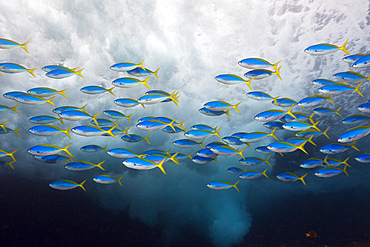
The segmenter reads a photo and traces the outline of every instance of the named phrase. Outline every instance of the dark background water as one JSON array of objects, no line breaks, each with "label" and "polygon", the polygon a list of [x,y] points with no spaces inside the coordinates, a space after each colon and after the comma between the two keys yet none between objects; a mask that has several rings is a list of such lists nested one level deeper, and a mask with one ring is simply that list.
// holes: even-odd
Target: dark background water
[{"label": "dark background water", "polygon": [[[184,229],[172,242],[168,242],[162,238],[166,234],[160,224],[155,227],[151,228],[137,220],[132,220],[125,210],[119,211],[108,210],[100,206],[98,201],[78,188],[68,192],[53,190],[47,186],[47,181],[22,177],[14,175],[1,179],[0,184],[1,188],[0,201],[1,208],[0,227],[0,236],[1,246],[212,246],[211,242],[204,236],[190,228]],[[280,246],[286,244],[290,246],[345,246],[354,241],[363,242],[370,239],[370,202],[368,198],[370,188],[366,183],[361,186],[329,193],[317,195],[308,193],[293,196],[287,195],[279,198],[269,205],[262,205],[268,210],[261,210],[260,205],[251,203],[248,209],[253,217],[252,227],[242,243],[236,246]],[[305,232],[316,231],[320,238],[316,239],[305,238]]]}]

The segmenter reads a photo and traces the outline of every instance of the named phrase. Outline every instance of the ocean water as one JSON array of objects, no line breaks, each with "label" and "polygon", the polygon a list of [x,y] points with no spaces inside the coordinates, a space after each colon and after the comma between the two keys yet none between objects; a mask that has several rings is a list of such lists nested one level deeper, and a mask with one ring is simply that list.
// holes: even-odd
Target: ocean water
[{"label": "ocean water", "polygon": [[[319,151],[320,147],[336,141],[337,137],[352,127],[341,123],[343,118],[355,114],[363,114],[355,108],[370,99],[368,80],[359,87],[364,97],[354,92],[333,97],[335,105],[327,101],[321,106],[336,109],[342,106],[340,116],[322,117],[315,114],[314,121],[320,120],[319,129],[329,128],[330,141],[323,136],[315,137],[316,146],[305,144],[308,156],[299,150],[282,156],[275,154],[269,159],[273,167],[263,164],[252,168],[261,171],[267,168],[268,179],[263,177],[253,180],[241,180],[238,185],[239,193],[234,188],[218,191],[206,187],[208,182],[219,180],[235,183],[238,177],[227,173],[227,168],[234,166],[243,167],[236,156],[217,158],[220,163],[196,164],[189,159],[180,160],[180,166],[170,162],[164,164],[166,176],[158,169],[140,171],[125,167],[120,159],[112,157],[103,152],[87,153],[80,151],[80,147],[91,144],[116,148],[126,148],[138,153],[151,149],[160,149],[189,154],[198,150],[200,146],[187,149],[175,147],[172,142],[186,137],[181,133],[170,134],[159,131],[143,131],[135,126],[139,118],[146,116],[164,116],[184,122],[185,128],[197,123],[221,127],[220,136],[227,136],[237,132],[270,131],[253,117],[266,109],[277,108],[268,101],[256,101],[245,96],[250,90],[246,84],[226,85],[214,80],[217,75],[229,73],[241,76],[249,70],[238,65],[238,61],[250,57],[259,57],[275,63],[281,60],[281,81],[274,75],[268,78],[251,82],[253,90],[263,91],[273,96],[289,97],[297,101],[312,94],[319,94],[312,80],[319,78],[334,80],[333,74],[353,70],[369,77],[369,68],[356,69],[341,60],[346,54],[340,50],[332,54],[317,56],[306,54],[303,49],[318,43],[327,43],[340,46],[348,39],[346,47],[351,54],[369,52],[369,1],[344,2],[330,1],[235,1],[152,1],[52,1],[12,2],[0,4],[1,37],[22,43],[32,40],[27,46],[29,54],[21,48],[1,49],[1,62],[17,63],[28,69],[35,68],[35,77],[27,72],[13,74],[0,72],[0,93],[23,91],[36,87],[49,87],[58,90],[68,89],[65,93],[68,98],[59,95],[53,100],[54,106],[47,103],[34,106],[20,103],[1,97],[0,104],[10,106],[20,105],[17,109],[19,114],[12,111],[1,112],[1,123],[10,120],[5,126],[12,129],[21,128],[19,137],[13,133],[1,135],[0,149],[9,152],[19,149],[15,154],[14,170],[5,165],[0,167],[0,246],[96,246],[101,245],[126,246],[370,246],[368,165],[353,159],[357,154],[369,152],[368,136],[355,142],[361,153],[351,148],[345,152],[330,157],[342,160],[350,156],[349,178],[344,174],[330,178],[319,178],[314,175],[315,169],[301,169],[298,164],[311,157],[325,158]],[[46,137],[32,134],[28,129],[34,126],[28,119],[38,115],[58,116],[52,112],[55,107],[69,105],[81,107],[87,103],[86,111],[92,115],[105,110],[116,110],[128,115],[133,113],[130,124],[126,119],[117,121],[121,130],[131,126],[129,133],[146,136],[150,133],[150,146],[147,142],[129,143],[119,137],[83,137],[70,132],[71,140],[64,134]],[[126,73],[111,70],[109,66],[122,62],[138,63],[144,59],[144,67],[154,71],[159,68],[158,79],[153,76],[147,81],[151,89],[164,90],[170,93],[179,91],[179,108],[172,102],[126,108],[114,104],[114,100],[120,98],[139,98],[148,90],[142,85],[131,88],[115,88],[112,95],[108,93],[90,95],[80,92],[81,87],[93,85],[111,89],[113,80],[122,77],[135,77]],[[98,168],[87,171],[71,171],[64,168],[64,163],[48,164],[36,160],[26,150],[38,144],[53,144],[63,147],[71,143],[69,151],[76,156],[72,159],[97,163],[104,161],[104,172]],[[219,100],[235,104],[242,102],[238,107],[241,113],[231,109],[229,118],[225,115],[210,117],[198,112],[205,102]],[[81,73],[85,78],[75,75],[62,79],[50,79],[41,68],[51,64],[84,68]],[[52,181],[67,179],[79,183],[86,179],[86,192],[79,188],[68,191],[55,190],[48,186]],[[91,178],[103,174],[119,177],[123,175],[121,188],[118,183],[105,185],[95,183]],[[276,174],[288,171],[301,176],[307,173],[305,187],[301,181],[284,182],[277,179]],[[90,125],[89,120],[73,121],[64,120],[65,126],[58,122],[52,124],[63,129],[79,125]],[[275,135],[282,141],[295,135],[292,131],[278,130]],[[265,155],[248,148],[243,156],[256,156],[265,159]],[[255,148],[275,141],[271,136],[264,141],[250,144]],[[314,107],[303,109],[294,106],[294,110],[310,115]],[[320,238],[311,239],[304,235],[314,230]],[[219,140],[213,135],[205,143]],[[12,161],[10,157],[1,157],[6,162]]]}]

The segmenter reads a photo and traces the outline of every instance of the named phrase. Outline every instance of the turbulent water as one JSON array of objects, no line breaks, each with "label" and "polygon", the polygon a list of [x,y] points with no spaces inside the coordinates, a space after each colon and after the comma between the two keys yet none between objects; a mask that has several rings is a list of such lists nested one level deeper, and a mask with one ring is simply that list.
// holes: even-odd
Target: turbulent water
[{"label": "turbulent water", "polygon": [[[36,79],[28,73],[10,74],[2,73],[0,92],[25,91],[33,87],[44,86],[61,90],[67,88],[68,99],[60,96],[53,100],[56,106],[68,105],[81,106],[88,104],[86,110],[91,114],[110,109],[118,110],[128,115],[133,113],[131,126],[127,120],[119,120],[120,129],[132,126],[130,132],[145,136],[150,133],[134,127],[138,118],[145,116],[167,116],[184,122],[186,127],[200,123],[222,127],[221,137],[237,132],[270,131],[253,118],[257,113],[275,107],[268,101],[255,101],[245,96],[249,90],[247,84],[227,85],[215,81],[214,76],[229,73],[241,76],[249,70],[238,65],[238,61],[250,57],[261,57],[273,63],[280,61],[282,82],[274,75],[266,79],[252,81],[252,89],[264,91],[273,96],[289,97],[297,101],[311,94],[318,94],[317,87],[310,82],[318,78],[334,79],[332,74],[352,70],[368,76],[370,69],[354,69],[341,60],[346,55],[342,51],[322,56],[312,56],[302,51],[307,47],[321,42],[341,46],[348,38],[347,49],[351,54],[369,52],[369,1],[344,2],[332,1],[203,1],[159,1],[28,1],[13,1],[0,4],[0,36],[21,43],[32,40],[27,47],[30,54],[21,49],[1,50],[1,62],[18,63],[27,68],[39,68],[52,64],[84,68],[83,77],[75,76],[59,80],[47,78],[41,68],[35,71]],[[21,128],[19,137],[13,134],[2,135],[0,149],[8,151],[19,149],[15,156],[14,170],[6,166],[0,167],[1,189],[0,204],[6,216],[0,220],[0,236],[10,246],[18,235],[34,243],[46,246],[67,244],[78,246],[104,244],[135,246],[181,246],[278,246],[286,244],[290,246],[344,246],[353,241],[363,242],[370,238],[368,227],[368,167],[352,159],[358,152],[352,149],[334,157],[341,160],[351,155],[348,178],[344,174],[328,179],[314,176],[314,170],[303,170],[298,164],[310,157],[325,158],[318,148],[335,140],[350,127],[342,124],[340,116],[324,117],[314,116],[322,130],[329,126],[330,141],[322,136],[315,138],[316,147],[306,144],[309,157],[298,151],[282,156],[275,154],[271,159],[272,169],[266,164],[258,166],[259,171],[267,168],[270,179],[262,178],[238,183],[239,193],[233,188],[223,191],[211,190],[205,186],[209,181],[222,180],[234,183],[239,179],[225,171],[230,166],[241,166],[236,157],[219,157],[220,165],[214,162],[204,165],[195,164],[189,159],[181,160],[179,166],[172,163],[165,164],[166,176],[159,169],[139,171],[126,168],[121,161],[102,152],[90,154],[81,152],[79,148],[86,144],[108,145],[108,148],[123,147],[139,153],[151,148],[169,150],[189,154],[199,148],[181,149],[173,146],[171,142],[185,137],[181,134],[169,134],[159,131],[151,132],[150,143],[124,143],[120,138],[104,137],[90,138],[71,134],[71,141],[63,134],[48,137],[33,135],[28,130],[33,124],[27,120],[36,115],[54,115],[50,104],[36,106],[22,105],[17,108],[21,114],[9,111],[1,113],[1,122],[10,121],[6,126],[13,129]],[[112,102],[116,99],[125,97],[138,99],[147,89],[143,86],[113,89],[114,94],[87,95],[79,91],[83,86],[96,85],[110,88],[114,79],[128,75],[110,69],[111,65],[121,62],[139,63],[145,57],[144,66],[153,71],[160,67],[158,81],[154,76],[147,81],[151,88],[171,92],[180,90],[179,107],[171,102],[123,109]],[[45,143],[65,146],[73,141],[70,151],[76,153],[75,160],[85,160],[95,163],[104,161],[105,173],[117,177],[123,176],[122,185],[101,185],[92,181],[93,176],[103,174],[98,168],[82,172],[67,171],[61,164],[49,165],[35,160],[27,151],[30,147]],[[364,98],[355,93],[333,97],[335,104],[328,102],[323,105],[335,109],[342,105],[342,117],[361,113],[355,108],[369,99],[369,88],[367,80],[360,88]],[[231,120],[225,115],[213,117],[203,115],[198,110],[205,102],[221,100],[234,104],[243,101],[239,106],[241,114],[231,109]],[[79,183],[86,179],[85,192],[78,188],[73,191],[55,191],[47,185],[58,179],[69,179]],[[306,187],[300,182],[284,183],[276,178],[277,173],[289,171],[300,176],[307,172]],[[369,152],[366,136],[355,145],[363,152]],[[279,139],[291,137],[294,133],[281,130],[276,132]],[[316,231],[320,239],[305,238],[305,232]],[[65,121],[67,127],[90,123],[86,120],[78,122]],[[266,157],[248,148],[243,155]],[[264,141],[252,145],[253,148],[274,142],[270,137]],[[0,104],[12,106],[17,103],[2,97]],[[293,109],[310,114],[313,108],[304,110],[297,107]],[[211,137],[204,142],[216,141],[218,137]]]}]

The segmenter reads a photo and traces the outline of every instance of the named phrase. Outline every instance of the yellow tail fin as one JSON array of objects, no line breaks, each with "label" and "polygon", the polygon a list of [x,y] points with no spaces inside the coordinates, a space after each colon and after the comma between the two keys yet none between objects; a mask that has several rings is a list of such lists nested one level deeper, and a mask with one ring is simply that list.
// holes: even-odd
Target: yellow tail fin
[{"label": "yellow tail fin", "polygon": [[70,88],[67,88],[63,90],[58,92],[60,94],[67,98],[68,98],[64,93],[65,91],[69,89]]},{"label": "yellow tail fin", "polygon": [[76,184],[83,189],[85,192],[86,190],[83,185],[86,181],[87,179],[84,180],[84,181],[79,184]]},{"label": "yellow tail fin", "polygon": [[151,89],[147,83],[147,81],[152,77],[148,77],[143,81],[139,81],[144,85],[150,90],[151,90]]},{"label": "yellow tail fin", "polygon": [[20,45],[28,54],[30,54],[26,47],[27,44],[31,42],[31,40],[26,42],[25,43]]},{"label": "yellow tail fin", "polygon": [[32,69],[28,69],[27,71],[34,77],[36,77],[34,73],[33,72],[33,71],[38,69],[39,68],[36,68]]},{"label": "yellow tail fin", "polygon": [[340,47],[338,47],[339,49],[343,51],[347,54],[350,55],[350,54],[346,49],[345,47],[348,41],[348,39],[347,39],[344,44]]},{"label": "yellow tail fin", "polygon": [[52,100],[57,96],[55,96],[51,98],[46,100],[45,101],[54,106],[56,105],[50,100]]},{"label": "yellow tail fin", "polygon": [[160,67],[154,72],[153,73],[156,77],[158,80],[159,78],[157,74],[159,70],[161,67]]},{"label": "yellow tail fin", "polygon": [[17,105],[10,108],[10,109],[17,113],[19,113],[15,108],[19,107],[21,105]]},{"label": "yellow tail fin", "polygon": [[81,73],[84,69],[83,67],[82,69],[75,72],[75,73],[83,78],[85,78]]},{"label": "yellow tail fin", "polygon": [[106,90],[114,96],[116,95],[111,91],[116,87],[113,87],[109,89]]}]

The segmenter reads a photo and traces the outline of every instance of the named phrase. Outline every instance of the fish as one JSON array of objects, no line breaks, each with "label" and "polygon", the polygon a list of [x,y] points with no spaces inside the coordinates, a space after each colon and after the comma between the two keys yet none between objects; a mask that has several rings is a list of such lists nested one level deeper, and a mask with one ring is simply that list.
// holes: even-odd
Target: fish
[{"label": "fish", "polygon": [[[176,157],[177,160],[182,160],[186,158],[192,159],[191,155],[192,155],[193,152],[188,155],[182,154],[183,153],[178,153]],[[172,156],[176,153],[170,153],[171,157]]]},{"label": "fish", "polygon": [[144,158],[140,158],[138,157],[136,158],[132,158],[126,159],[123,161],[122,162],[126,167],[139,170],[148,170],[153,169],[157,167],[166,175],[166,173],[163,167],[164,162],[168,159],[165,156],[159,164]]},{"label": "fish", "polygon": [[358,124],[368,121],[370,118],[369,116],[358,114],[354,114],[356,115],[353,115],[342,120],[342,123],[345,124]]},{"label": "fish", "polygon": [[352,71],[345,71],[347,72],[342,72],[334,74],[333,76],[338,80],[346,82],[351,82],[353,83],[358,82],[362,82],[365,80],[370,80],[370,76],[368,77],[365,76],[359,73]]},{"label": "fish", "polygon": [[308,141],[309,142],[313,145],[316,146],[316,144],[312,141],[313,135],[311,135],[308,139],[301,137],[292,137],[288,139],[287,138],[284,142],[296,145],[298,146]]},{"label": "fish", "polygon": [[285,173],[281,173],[276,176],[279,180],[288,182],[293,181],[301,180],[304,185],[306,186],[306,184],[304,180],[304,177],[307,176],[308,173],[307,173],[300,177],[290,172],[283,172]]},{"label": "fish", "polygon": [[309,129],[297,132],[295,136],[298,137],[303,137],[307,138],[314,135],[319,135],[323,134],[324,135],[329,139],[331,138],[327,135],[327,131],[328,131],[330,127],[329,127],[324,131],[319,131],[315,129]]},{"label": "fish", "polygon": [[203,107],[199,109],[199,112],[205,115],[212,116],[219,116],[225,114],[231,119],[230,115],[229,114],[229,110],[225,111],[216,111],[210,110],[204,107]]},{"label": "fish", "polygon": [[271,132],[271,133],[260,132],[258,131],[245,134],[240,137],[239,140],[245,143],[253,143],[258,142],[264,140],[268,137],[270,136],[278,140],[278,139],[275,135],[276,128],[274,128]]},{"label": "fish", "polygon": [[19,95],[14,97],[15,100],[20,103],[32,105],[38,105],[46,103],[48,103],[54,106],[55,104],[50,100],[53,100],[56,96],[53,97],[49,99],[45,99],[41,97],[34,95],[24,94],[26,95]]},{"label": "fish", "polygon": [[96,145],[85,145],[80,148],[81,151],[90,153],[95,152],[97,152],[103,150],[106,152],[107,152],[106,148],[107,148],[108,145],[107,145],[103,147]]},{"label": "fish", "polygon": [[69,77],[76,74],[83,78],[85,78],[81,73],[84,69],[84,68],[77,71],[75,71],[68,69],[59,69],[53,70],[49,72],[46,73],[46,76],[53,79],[61,79]]},{"label": "fish", "polygon": [[302,168],[315,168],[319,166],[323,166],[325,163],[325,161],[321,159],[315,158],[309,158],[309,159],[301,163],[300,166]]},{"label": "fish", "polygon": [[111,132],[117,127],[115,126],[107,130],[100,128],[96,126],[75,126],[70,130],[74,133],[78,135],[85,136],[101,136],[106,133],[107,134],[111,135],[112,137],[116,138],[114,134]]},{"label": "fish", "polygon": [[73,127],[73,126],[64,130],[56,126],[50,125],[37,125],[39,126],[34,126],[29,129],[29,131],[33,134],[41,136],[46,136],[57,135],[61,133],[65,133],[68,138],[71,139],[70,135],[69,134],[69,130],[70,130],[75,127]]},{"label": "fish", "polygon": [[346,167],[345,165],[343,169],[336,167],[329,167],[323,168],[319,170],[317,170],[314,174],[315,176],[328,178],[331,177],[336,176],[342,173],[343,172],[349,177],[348,173],[347,173],[346,169],[347,165]]},{"label": "fish", "polygon": [[106,92],[108,92],[114,96],[116,95],[111,91],[116,87],[113,87],[109,89],[104,88],[99,86],[85,86],[87,87],[83,87],[79,90],[82,92],[88,94],[100,94]]},{"label": "fish", "polygon": [[71,156],[59,155],[60,154],[55,154],[53,155],[42,156],[40,155],[34,155],[34,158],[45,163],[52,164],[60,163],[61,162],[65,162],[63,163],[67,164],[67,160],[70,160],[68,161],[73,162],[73,159],[72,159],[75,155],[75,154]]},{"label": "fish", "polygon": [[[312,128],[317,129],[315,130],[321,131],[317,126],[317,124],[322,120],[320,120],[315,123],[311,124],[305,122],[297,121],[288,122],[282,125],[283,128],[287,130],[294,131],[301,131],[306,130]],[[311,117],[310,119],[312,119]]]},{"label": "fish", "polygon": [[355,68],[362,68],[366,67],[370,65],[369,60],[370,62],[370,58],[369,54],[367,54],[363,56],[356,60],[351,66]]},{"label": "fish", "polygon": [[214,146],[210,148],[212,152],[213,152],[219,155],[223,156],[227,156],[240,155],[243,159],[245,158],[243,152],[249,147],[246,147],[240,151],[229,146],[225,145],[221,146]]},{"label": "fish", "polygon": [[61,190],[70,190],[79,187],[81,187],[85,192],[86,190],[83,185],[86,181],[87,179],[85,180],[79,184],[75,182],[68,180],[58,180],[50,183],[49,186],[54,189]]},{"label": "fish", "polygon": [[260,146],[256,148],[255,147],[255,151],[256,151],[263,154],[270,154],[274,153],[274,152],[268,149],[267,146]]},{"label": "fish", "polygon": [[46,87],[36,87],[38,88],[33,88],[28,90],[27,93],[33,95],[39,96],[42,97],[46,97],[53,96],[57,94],[60,94],[66,98],[69,98],[63,93],[69,89],[67,88],[63,90],[59,91],[58,91],[54,89]]},{"label": "fish", "polygon": [[9,153],[3,150],[0,150],[0,157],[10,156],[13,160],[13,161],[17,161],[16,160],[14,157],[14,153],[18,151],[20,149],[17,149]]},{"label": "fish", "polygon": [[357,54],[349,55],[342,58],[343,61],[352,65],[354,63],[360,59],[361,58],[367,55],[368,55],[370,54],[358,53]]},{"label": "fish", "polygon": [[165,162],[168,162],[170,160],[179,165],[179,161],[177,159],[178,152],[177,152],[172,155],[171,156],[169,152],[170,151],[156,154],[151,154],[145,155],[145,157],[144,158],[155,163],[156,164],[160,164],[163,159],[164,158],[165,158]]},{"label": "fish", "polygon": [[145,116],[147,117],[142,117],[137,120],[138,123],[145,121],[152,120],[156,118],[157,117],[151,116]]},{"label": "fish", "polygon": [[88,114],[86,110],[85,109],[88,104],[85,104],[85,105],[79,108],[80,107],[70,106],[64,106],[58,107],[52,110],[54,113],[58,114],[64,111],[75,110],[82,111],[86,113],[87,114]]},{"label": "fish", "polygon": [[11,91],[13,92],[8,92],[2,95],[4,96],[4,97],[8,99],[15,100],[15,97],[21,95],[28,95],[27,93],[18,91]]},{"label": "fish", "polygon": [[314,84],[314,85],[322,87],[322,86],[329,85],[337,84],[339,83],[331,80],[323,79],[316,79],[311,82]]},{"label": "fish", "polygon": [[324,153],[325,154],[335,154],[340,153],[345,151],[350,147],[358,151],[360,151],[355,145],[356,141],[355,140],[352,144],[334,143],[329,144],[322,147],[321,146],[320,152]]},{"label": "fish", "polygon": [[161,102],[162,102],[167,99],[171,99],[178,107],[178,97],[179,99],[178,93],[181,91],[174,91],[174,92],[170,94],[166,93],[156,93],[146,94],[138,99],[137,102],[144,105],[145,104],[155,104]]},{"label": "fish", "polygon": [[312,239],[316,239],[319,238],[319,237],[315,231],[311,231],[308,233],[306,233],[306,237],[308,237]]},{"label": "fish", "polygon": [[312,111],[316,114],[322,116],[331,116],[335,114],[336,114],[341,117],[342,117],[339,112],[339,110],[343,107],[339,107],[337,110],[333,110],[329,108],[319,107],[321,108],[316,108]]},{"label": "fish", "polygon": [[175,119],[174,119],[169,123],[161,121],[154,119],[146,121],[140,122],[135,126],[138,127],[140,129],[149,131],[158,130],[162,129],[168,126],[169,126],[174,130],[172,131],[176,131],[174,125]]},{"label": "fish", "polygon": [[14,41],[8,39],[2,38],[0,40],[0,48],[3,49],[11,49],[21,47],[29,54],[29,52],[25,46],[31,42],[31,40],[26,42],[22,44],[20,44]]},{"label": "fish", "polygon": [[133,107],[138,105],[141,104],[144,109],[145,109],[145,108],[144,104],[139,103],[137,100],[129,98],[122,98],[114,100],[114,103],[119,106],[124,107]]},{"label": "fish", "polygon": [[248,80],[244,80],[244,79],[236,75],[230,74],[223,74],[215,77],[215,79],[219,82],[224,83],[222,84],[235,85],[244,83],[248,83],[247,84],[251,91],[252,89],[250,83],[254,78]]},{"label": "fish", "polygon": [[142,65],[145,60],[144,58],[139,64],[138,64],[127,62],[118,63],[111,66],[110,67],[111,70],[121,72],[125,72],[129,71],[138,67],[142,68],[144,71],[145,69]]},{"label": "fish", "polygon": [[152,77],[147,77],[146,79],[142,81],[135,78],[127,77],[124,77],[116,79],[111,83],[115,86],[121,88],[130,88],[135,87],[141,84],[142,84],[148,88],[149,90],[151,89],[147,83],[147,81]]},{"label": "fish", "polygon": [[96,120],[98,124],[99,125],[96,125],[94,119],[93,119],[89,122],[93,125],[95,125],[101,127],[111,127],[113,125],[117,127],[118,129],[117,121],[119,120],[117,119],[113,122],[110,120],[101,118],[97,118]]},{"label": "fish", "polygon": [[351,142],[352,141],[356,141],[366,136],[370,133],[370,126],[359,126],[352,128],[346,132],[339,136],[337,141],[341,143]]},{"label": "fish", "polygon": [[122,188],[122,185],[121,180],[123,176],[119,177],[118,179],[112,176],[108,175],[100,175],[95,177],[94,176],[93,181],[100,184],[111,184],[117,182],[119,183]]},{"label": "fish", "polygon": [[258,121],[269,122],[274,121],[280,119],[286,115],[288,114],[294,118],[296,118],[294,114],[292,113],[292,109],[294,105],[292,105],[289,109],[288,111],[285,111],[274,109],[267,110],[257,114],[254,118],[254,119]]},{"label": "fish", "polygon": [[101,165],[106,161],[99,162],[101,163],[96,164],[86,161],[75,161],[70,163],[69,163],[65,165],[65,168],[69,170],[78,171],[83,171],[92,169],[96,167],[100,168],[101,170],[105,171],[105,170]]},{"label": "fish", "polygon": [[226,111],[232,108],[234,108],[237,112],[241,113],[240,112],[238,108],[238,105],[243,102],[240,102],[234,105],[232,105],[224,101],[211,101],[204,104],[203,103],[203,107],[207,108],[208,110],[215,111]]},{"label": "fish", "polygon": [[294,118],[290,115],[286,115],[279,119],[280,121],[287,122],[297,121],[304,122],[308,120],[309,118],[310,117],[305,114],[300,112],[293,112],[293,115],[297,118]]},{"label": "fish", "polygon": [[[264,69],[257,69],[249,71],[244,74],[245,77],[252,79],[258,79],[256,80],[263,79],[269,77],[273,74],[277,75],[280,80],[282,80],[281,76],[280,75],[279,71],[281,68],[281,66],[274,71],[272,71]],[[251,87],[250,89],[252,90]]]},{"label": "fish", "polygon": [[305,52],[312,55],[324,55],[333,53],[339,50],[341,50],[347,54],[347,55],[351,55],[350,54],[346,49],[346,45],[348,41],[348,38],[343,45],[339,47],[338,46],[326,43],[322,43],[307,47],[304,51]]},{"label": "fish", "polygon": [[62,151],[65,151],[68,155],[72,156],[72,155],[68,150],[68,148],[74,143],[70,143],[70,144],[63,148],[55,145],[49,144],[43,144],[34,146],[29,149],[28,148],[28,153],[32,154],[33,155],[37,155],[44,156],[57,154]]},{"label": "fish", "polygon": [[363,112],[370,112],[370,103],[365,103],[360,105],[356,108],[360,111]]},{"label": "fish", "polygon": [[11,162],[7,162],[0,160],[0,165],[6,165],[10,166],[14,171],[14,166],[12,164],[16,161],[12,160]]},{"label": "fish", "polygon": [[144,68],[145,69],[139,68],[137,68],[127,71],[127,73],[134,76],[141,77],[150,76],[154,74],[157,79],[159,79],[158,74],[158,72],[161,67],[160,67],[155,71],[154,72],[148,69]]},{"label": "fish", "polygon": [[203,147],[204,149],[203,142],[205,139],[201,140],[203,141],[197,142],[196,141],[189,139],[181,139],[174,141],[172,144],[178,147],[183,148],[189,148],[197,146],[197,145],[201,145],[202,149]]},{"label": "fish", "polygon": [[[208,149],[211,149],[212,147],[221,146],[226,146],[224,145],[228,146],[226,144],[222,142],[215,141],[213,142],[212,142],[206,145],[207,150]],[[217,153],[216,155],[218,155]]]},{"label": "fish", "polygon": [[145,154],[140,155],[128,149],[122,148],[113,148],[115,149],[110,149],[106,151],[108,155],[118,158],[127,159],[127,158],[144,157],[145,155]]},{"label": "fish", "polygon": [[354,159],[359,162],[364,163],[370,163],[370,153],[365,153],[357,155]]},{"label": "fish", "polygon": [[216,190],[223,190],[228,189],[233,187],[239,192],[240,192],[237,186],[237,184],[241,181],[239,180],[234,184],[232,184],[228,182],[224,181],[215,181],[207,183],[207,187]]},{"label": "fish", "polygon": [[351,158],[349,157],[348,157],[344,160],[342,161],[337,159],[329,158],[328,159],[328,155],[327,155],[324,160],[326,164],[330,167],[336,167],[342,164],[344,164],[346,166],[351,167],[348,163],[347,161]]},{"label": "fish", "polygon": [[269,62],[263,59],[259,58],[248,58],[241,60],[237,63],[241,66],[250,69],[264,69],[271,68],[271,67],[275,70],[277,70],[277,65],[282,61],[278,61],[277,63],[272,64]]},{"label": "fish", "polygon": [[167,133],[174,133],[185,132],[185,129],[187,128],[183,129],[182,129],[176,126],[174,126],[174,131],[171,126],[167,126],[162,129],[160,130]]},{"label": "fish", "polygon": [[37,70],[39,68],[28,69],[24,67],[21,65],[14,63],[0,63],[0,70],[1,72],[10,73],[19,73],[27,71],[28,72],[34,77],[36,77],[33,71]]},{"label": "fish", "polygon": [[267,169],[267,167],[263,172],[259,171],[252,170],[246,171],[240,174],[239,177],[241,179],[254,179],[259,177],[263,175],[267,178],[269,178],[266,173]]},{"label": "fish", "polygon": [[240,138],[238,138],[230,136],[225,136],[227,137],[223,137],[222,140],[226,143],[230,145],[241,145],[246,144],[238,139]]},{"label": "fish", "polygon": [[77,121],[90,119],[92,118],[97,126],[99,126],[98,121],[97,123],[96,117],[101,113],[99,112],[92,116],[83,111],[75,110],[65,110],[57,115],[63,119],[74,121]]},{"label": "fish", "polygon": [[298,146],[294,144],[286,142],[278,142],[270,143],[267,147],[270,151],[282,153],[293,152],[298,149],[302,150],[304,153],[308,154],[304,147],[305,144],[308,140]]},{"label": "fish", "polygon": [[303,107],[310,107],[318,105],[322,103],[327,99],[333,103],[334,105],[334,101],[331,99],[331,95],[326,96],[320,95],[311,95],[309,96],[304,98],[298,102],[298,106],[301,106],[304,110],[305,108]]},{"label": "fish", "polygon": [[243,159],[240,159],[239,162],[243,165],[250,166],[254,166],[259,165],[265,162],[266,163],[270,166],[272,167],[272,166],[269,161],[268,161],[271,156],[271,153],[266,159],[262,159],[257,157],[247,157]]},{"label": "fish", "polygon": [[14,133],[20,137],[20,134],[17,132],[22,128],[19,128],[15,130],[11,129],[6,127],[5,129],[7,130],[2,130],[4,129],[0,128],[0,134],[3,134]]},{"label": "fish", "polygon": [[350,92],[355,91],[361,96],[364,97],[362,93],[359,91],[359,87],[361,86],[363,82],[361,82],[355,87],[351,87],[347,85],[341,84],[333,84],[320,87],[318,90],[320,93],[332,95],[338,95],[345,94]]},{"label": "fish", "polygon": [[219,134],[220,131],[222,127],[220,127],[220,128],[213,132],[204,130],[190,130],[186,132],[185,133],[184,135],[188,138],[198,140],[207,138],[213,136],[211,135],[216,135],[218,137],[222,140],[222,138]]},{"label": "fish", "polygon": [[216,156],[212,158],[203,157],[199,156],[194,156],[192,159],[193,162],[199,164],[206,164],[211,162],[214,161],[220,164],[221,163],[217,160],[217,156]]},{"label": "fish", "polygon": [[246,171],[248,167],[248,166],[244,169],[243,169],[236,167],[231,167],[227,169],[227,172],[233,175],[238,175]]},{"label": "fish", "polygon": [[12,106],[14,107],[9,107],[4,105],[0,105],[0,112],[7,111],[7,110],[11,110],[17,113],[19,113],[19,112],[16,108],[20,106],[21,105]]},{"label": "fish", "polygon": [[149,134],[145,137],[143,137],[138,135],[132,134],[126,134],[122,136],[121,139],[127,142],[137,142],[145,140],[150,146],[151,142],[150,144],[148,137],[149,139],[150,134]]},{"label": "fish", "polygon": [[112,118],[117,119],[121,119],[126,118],[130,124],[131,122],[130,117],[134,114],[131,114],[127,116],[124,114],[118,111],[112,110],[105,110],[107,111],[103,111],[103,115],[104,114],[109,117]]},{"label": "fish", "polygon": [[46,72],[50,72],[50,71],[59,69],[66,70],[75,71],[80,67],[76,67],[72,69],[71,69],[67,67],[59,65],[49,65],[45,66],[41,69]]},{"label": "fish", "polygon": [[[124,134],[128,136],[129,138],[130,136],[130,134],[128,134],[128,130],[132,127],[129,127],[123,130],[116,128],[111,131],[114,136],[115,134],[115,136],[123,133]],[[100,136],[110,136],[110,134],[108,133],[111,128],[110,126],[108,127],[102,127],[100,128],[104,131],[108,131],[106,132],[105,132]]]},{"label": "fish", "polygon": [[274,105],[278,105],[277,99],[281,96],[279,96],[273,97],[266,93],[262,91],[250,91],[252,92],[248,92],[246,95],[250,98],[261,101],[269,100],[273,99],[273,102],[276,104]]},{"label": "fish", "polygon": [[277,106],[284,107],[291,107],[293,105],[297,105],[297,102],[289,98],[285,97],[283,98],[278,98],[273,100],[272,103],[273,104]]},{"label": "fish", "polygon": [[202,124],[196,124],[194,125],[193,125],[189,128],[192,130],[203,130],[211,132],[215,132],[217,128],[217,125],[216,127],[212,127],[208,125]]},{"label": "fish", "polygon": [[201,157],[210,158],[216,157],[219,155],[215,153],[210,149],[208,148],[204,148],[199,150],[196,152],[196,155]]}]

